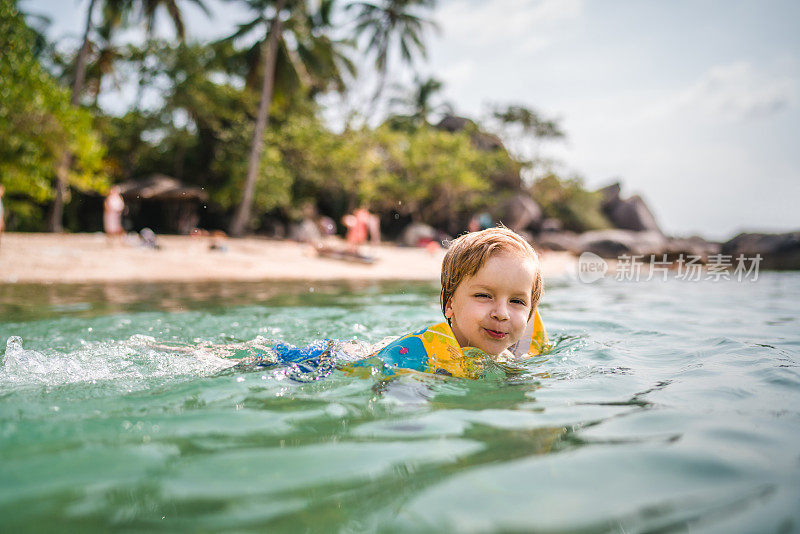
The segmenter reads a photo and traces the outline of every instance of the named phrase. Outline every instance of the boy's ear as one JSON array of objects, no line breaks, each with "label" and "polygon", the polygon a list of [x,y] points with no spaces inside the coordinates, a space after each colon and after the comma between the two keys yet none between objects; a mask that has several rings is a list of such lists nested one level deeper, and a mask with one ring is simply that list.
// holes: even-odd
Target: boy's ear
[{"label": "boy's ear", "polygon": [[445,312],[444,314],[447,319],[451,319],[453,317],[452,298],[446,302],[445,307]]}]

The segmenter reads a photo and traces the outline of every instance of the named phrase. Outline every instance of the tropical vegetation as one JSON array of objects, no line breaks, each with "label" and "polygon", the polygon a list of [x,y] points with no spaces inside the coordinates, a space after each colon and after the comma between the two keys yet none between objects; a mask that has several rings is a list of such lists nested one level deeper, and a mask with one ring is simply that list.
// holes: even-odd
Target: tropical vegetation
[{"label": "tropical vegetation", "polygon": [[[6,188],[7,230],[95,231],[100,221],[79,215],[114,184],[160,172],[208,193],[198,225],[239,235],[255,231],[267,233],[300,217],[309,204],[335,220],[360,205],[377,212],[390,232],[411,221],[424,222],[450,233],[461,231],[470,216],[522,191],[541,196],[546,213],[577,220],[569,226],[600,227],[605,221],[584,216],[596,198],[583,190],[579,180],[558,178],[543,162],[506,149],[497,136],[510,134],[536,143],[564,136],[558,124],[521,105],[500,106],[484,123],[467,120],[458,129],[444,126],[455,110],[441,98],[443,82],[418,73],[412,86],[403,88],[391,83],[399,65],[417,67],[417,60],[426,55],[428,34],[435,29],[432,0],[339,1],[335,0],[226,0],[250,17],[226,38],[204,42],[191,39],[183,11],[189,5],[210,13],[209,0],[90,0],[80,43],[72,48],[48,41],[34,14],[22,15],[17,0],[0,0],[0,181]],[[347,95],[360,78],[355,65],[374,72],[374,97],[337,124],[325,118],[330,95]],[[136,100],[123,110],[104,107],[102,97],[127,88],[135,88]],[[145,39],[137,45],[119,39],[122,30],[139,26]],[[165,14],[175,34],[168,39],[153,30],[155,21]],[[381,101],[386,112],[375,116],[376,101]]]}]

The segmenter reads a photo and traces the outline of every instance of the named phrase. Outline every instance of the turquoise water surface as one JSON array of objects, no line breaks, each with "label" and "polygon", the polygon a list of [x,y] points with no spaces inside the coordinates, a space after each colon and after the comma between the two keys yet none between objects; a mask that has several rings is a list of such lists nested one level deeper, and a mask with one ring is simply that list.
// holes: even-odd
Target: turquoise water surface
[{"label": "turquoise water surface", "polygon": [[281,341],[301,346],[326,337],[352,341],[342,359],[367,356],[372,344],[440,320],[436,286],[425,284],[234,284],[86,286],[0,286],[0,531],[331,532],[800,532],[800,273],[761,273],[757,282],[602,281],[589,285],[566,279],[549,283],[540,311],[556,345],[551,354],[523,364],[521,374],[472,380],[418,374],[360,377],[339,371],[312,382],[292,381],[285,366],[231,368],[231,357]]}]

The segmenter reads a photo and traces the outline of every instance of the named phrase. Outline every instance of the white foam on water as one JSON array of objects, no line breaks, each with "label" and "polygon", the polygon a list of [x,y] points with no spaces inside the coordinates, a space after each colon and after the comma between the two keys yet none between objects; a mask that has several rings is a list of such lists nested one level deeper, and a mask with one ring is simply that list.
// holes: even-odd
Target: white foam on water
[{"label": "white foam on water", "polygon": [[391,341],[397,338],[388,338],[387,342],[380,342],[376,344],[372,344],[356,340],[348,341],[337,341],[332,349],[332,354],[337,364],[344,365],[357,362],[368,358],[385,346]]},{"label": "white foam on water", "polygon": [[157,347],[154,339],[146,336],[134,335],[129,340],[91,343],[71,352],[25,350],[21,336],[12,336],[7,340],[5,352],[0,363],[0,386],[35,384],[52,386],[73,383],[126,379],[141,380],[151,378],[181,376],[207,376],[231,367],[236,361],[220,357],[202,348],[173,351]]}]

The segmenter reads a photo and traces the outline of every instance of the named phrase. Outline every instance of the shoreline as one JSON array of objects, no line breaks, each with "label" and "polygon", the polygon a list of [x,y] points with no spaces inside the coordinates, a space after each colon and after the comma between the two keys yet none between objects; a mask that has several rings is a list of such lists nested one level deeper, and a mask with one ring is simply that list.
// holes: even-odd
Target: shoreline
[{"label": "shoreline", "polygon": [[[119,243],[111,245],[103,234],[4,233],[0,241],[0,284],[47,284],[144,283],[303,281],[438,281],[444,250],[402,247],[393,244],[365,245],[362,250],[377,259],[373,264],[363,264],[317,256],[311,245],[292,241],[250,237],[244,238],[225,238],[221,243],[227,250],[210,250],[208,238],[171,235],[158,236],[159,250]],[[540,254],[545,278],[557,277],[574,270],[577,260],[570,252],[545,252]],[[337,239],[330,244],[344,248],[344,241]]]}]

